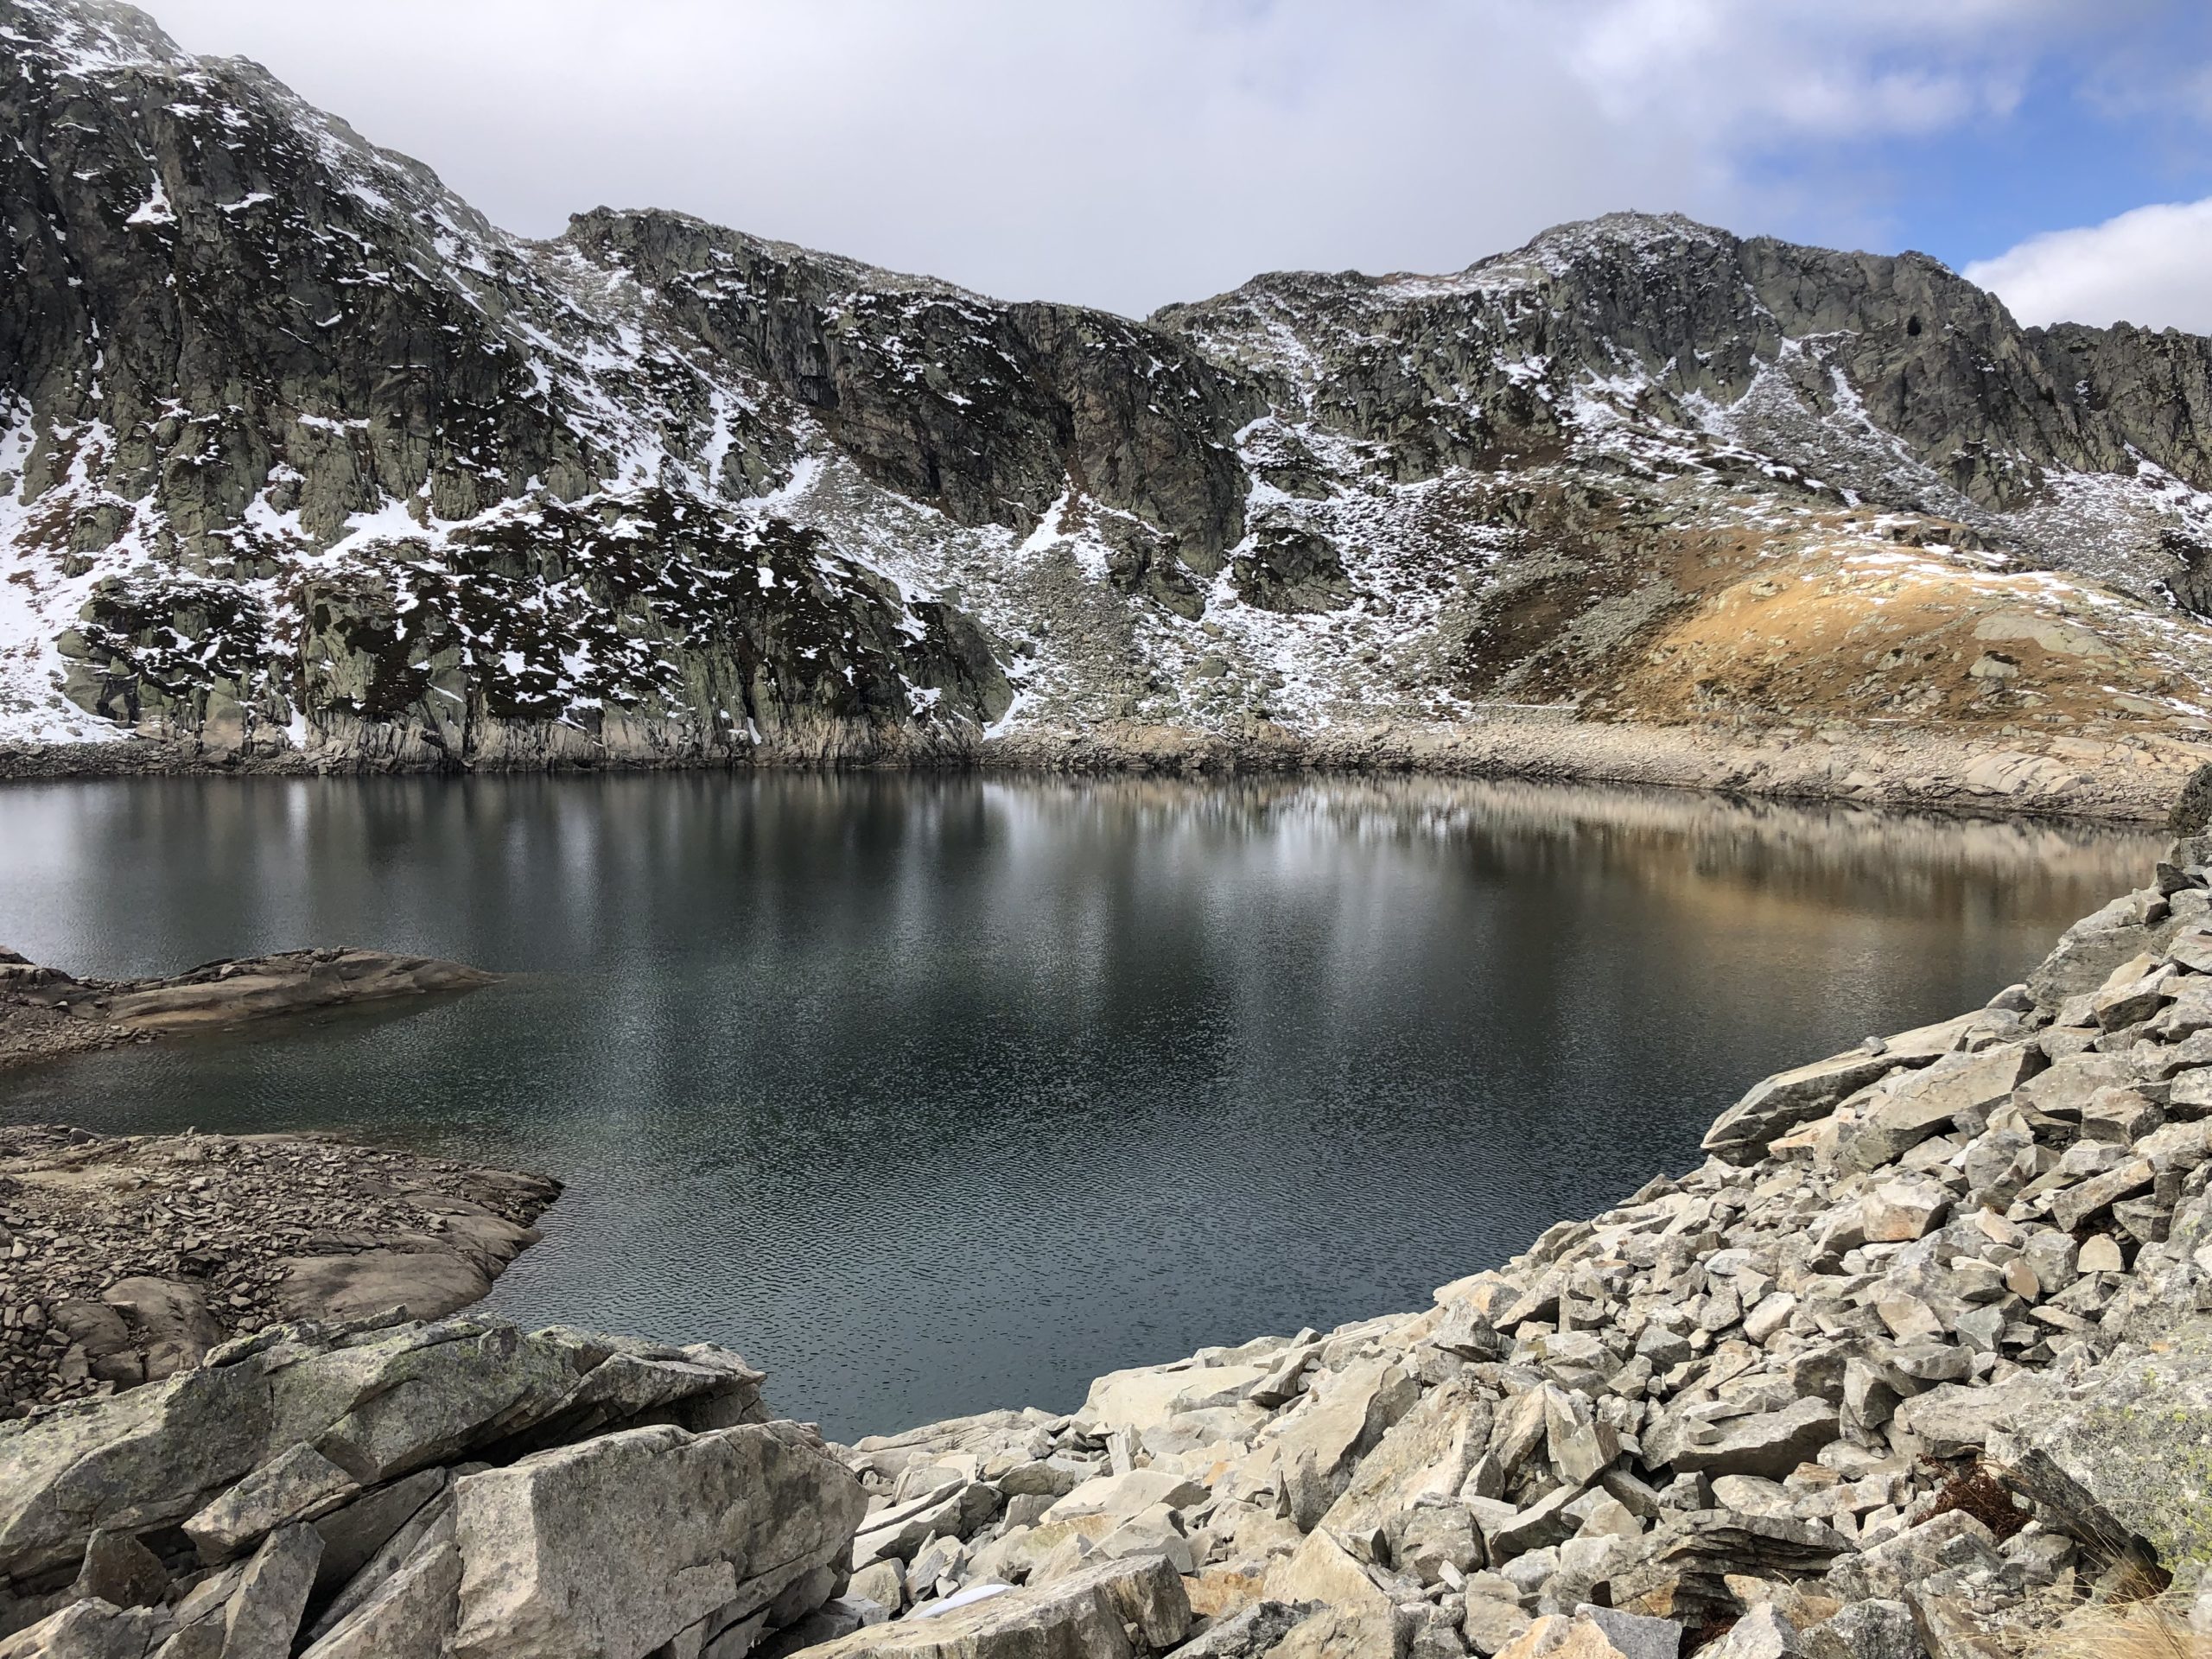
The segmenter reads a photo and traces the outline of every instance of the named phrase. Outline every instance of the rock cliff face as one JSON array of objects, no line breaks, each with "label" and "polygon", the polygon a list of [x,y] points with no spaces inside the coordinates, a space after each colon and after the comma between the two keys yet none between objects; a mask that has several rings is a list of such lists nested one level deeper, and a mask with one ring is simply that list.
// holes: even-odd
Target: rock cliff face
[{"label": "rock cliff face", "polygon": [[592,211],[545,244],[498,231],[417,163],[379,149],[242,61],[192,59],[141,14],[105,0],[0,0],[0,739],[19,747],[162,736],[186,760],[355,767],[957,759],[1122,724],[1206,738],[1463,725],[1502,705],[1554,704],[1586,721],[1949,725],[2043,754],[2062,741],[2139,752],[2210,732],[2212,343],[2130,329],[2021,330],[1997,302],[1929,259],[1832,253],[1637,214],[1567,226],[1446,277],[1276,275],[1141,323],[1068,306],[1010,304],[658,212]]}]

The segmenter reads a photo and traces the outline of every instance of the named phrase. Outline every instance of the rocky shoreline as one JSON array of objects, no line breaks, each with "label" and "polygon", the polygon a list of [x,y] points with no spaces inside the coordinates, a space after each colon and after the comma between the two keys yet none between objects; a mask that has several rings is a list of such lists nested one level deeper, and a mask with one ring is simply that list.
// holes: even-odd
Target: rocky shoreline
[{"label": "rocky shoreline", "polygon": [[2203,1452],[2212,1431],[2212,838],[2177,842],[2151,882],[2071,927],[2037,971],[1980,1008],[1763,1079],[1713,1124],[1700,1168],[1653,1179],[1603,1215],[1560,1222],[1512,1262],[1444,1286],[1423,1311],[1255,1340],[1098,1378],[1077,1412],[991,1411],[839,1447],[774,1414],[735,1356],[482,1320],[269,1325],[167,1378],[0,1428],[0,1659],[48,1656],[621,1656],[623,1659],[1969,1659],[2113,1651],[2124,1628],[2187,1640],[2187,1598],[2212,1613]]},{"label": "rocky shoreline", "polygon": [[0,1418],[40,1415],[60,1402],[158,1382],[199,1363],[224,1343],[289,1319],[352,1319],[404,1307],[413,1318],[435,1319],[475,1302],[537,1234],[532,1224],[560,1193],[559,1182],[311,1135],[107,1137],[60,1125],[0,1127]]},{"label": "rocky shoreline", "polygon": [[2147,727],[2139,734],[2073,738],[2023,727],[1933,728],[1892,725],[1796,726],[1744,721],[1664,725],[1575,720],[1567,710],[1516,709],[1456,722],[1351,721],[1306,730],[1254,721],[1228,733],[1126,721],[1021,730],[979,742],[920,748],[905,741],[757,748],[720,758],[677,748],[582,747],[557,753],[527,749],[461,766],[433,757],[403,766],[384,753],[353,753],[337,744],[313,749],[211,747],[157,739],[0,749],[0,782],[163,775],[323,776],[457,771],[486,773],[605,771],[889,769],[1213,776],[1290,772],[1408,773],[1669,786],[1794,801],[1834,801],[1891,808],[2160,822],[2185,778],[2212,760],[2212,745]]},{"label": "rocky shoreline", "polygon": [[152,1042],[165,1033],[232,1027],[353,1005],[474,990],[494,982],[496,975],[441,959],[354,949],[308,950],[209,963],[177,976],[122,980],[80,979],[0,947],[0,1069],[130,1043]]},{"label": "rocky shoreline", "polygon": [[1887,808],[2163,821],[2185,778],[2212,760],[2212,741],[2201,746],[2154,733],[2127,742],[2060,739],[2017,728],[1988,731],[1854,726],[1802,727],[1733,721],[1687,726],[1581,721],[1534,710],[1446,724],[1407,722],[1348,723],[1311,733],[1257,724],[1230,737],[1174,728],[1118,725],[1007,736],[983,747],[985,766],[1041,771],[1224,773],[1242,772],[1403,772],[1675,787],[1795,801],[1833,801]]}]

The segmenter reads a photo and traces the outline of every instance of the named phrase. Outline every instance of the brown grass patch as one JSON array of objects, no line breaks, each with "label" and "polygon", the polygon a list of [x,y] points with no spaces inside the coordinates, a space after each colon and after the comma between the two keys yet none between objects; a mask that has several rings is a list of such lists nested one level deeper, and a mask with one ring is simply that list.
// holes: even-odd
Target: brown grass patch
[{"label": "brown grass patch", "polygon": [[2071,1614],[2029,1649],[2030,1659],[2212,1659],[2212,1639],[2195,1634],[2189,1626],[2186,1605],[2172,1597],[2121,1605],[2105,1602],[2088,1604]]},{"label": "brown grass patch", "polygon": [[1928,1518],[1953,1511],[1963,1511],[1986,1525],[1999,1545],[2018,1534],[2031,1518],[2029,1513],[2016,1506],[2010,1492],[1986,1466],[1979,1465],[1952,1477],[1938,1491]]}]

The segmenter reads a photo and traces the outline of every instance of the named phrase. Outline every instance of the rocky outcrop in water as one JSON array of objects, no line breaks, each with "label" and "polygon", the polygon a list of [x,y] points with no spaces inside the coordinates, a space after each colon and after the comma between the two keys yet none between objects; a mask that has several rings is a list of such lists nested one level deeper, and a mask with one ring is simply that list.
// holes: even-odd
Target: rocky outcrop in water
[{"label": "rocky outcrop in water", "polygon": [[2207,341],[2124,328],[2022,330],[1996,301],[1923,257],[1875,257],[1736,237],[1672,216],[1609,215],[1440,276],[1277,274],[1141,322],[1064,305],[1013,304],[656,211],[590,210],[547,243],[503,233],[437,181],[240,61],[194,59],[111,0],[0,0],[0,770],[188,765],[347,769],[957,762],[1159,729],[1249,756],[1255,729],[1331,751],[1362,733],[1414,731],[1433,749],[1495,708],[1541,704],[1586,725],[1940,728],[1964,744],[2069,765],[2068,744],[2177,744],[2212,755],[2212,636],[2202,627],[2212,525]]},{"label": "rocky outcrop in water", "polygon": [[497,976],[463,964],[438,959],[356,949],[308,950],[210,963],[177,976],[123,980],[80,979],[0,947],[0,1067],[177,1033],[235,1027],[264,1020],[424,996],[460,995],[493,983]]},{"label": "rocky outcrop in water", "polygon": [[239,1636],[313,1654],[890,1655],[978,1659],[1378,1656],[1499,1659],[1999,1659],[2164,1589],[2212,1597],[2196,1446],[2212,1425],[2212,839],[2188,840],[2137,890],[2075,925],[2037,972],[1980,1009],[1764,1079],[1713,1124],[1707,1163],[1590,1218],[1560,1222],[1512,1262],[1445,1286],[1424,1312],[1260,1338],[1099,1378],[1075,1413],[997,1410],[828,1449],[795,1425],[763,1423],[756,1376],[732,1356],[464,1320],[371,1331],[275,1326],[162,1382],[0,1431],[0,1563],[17,1633],[0,1654],[229,1652]]}]

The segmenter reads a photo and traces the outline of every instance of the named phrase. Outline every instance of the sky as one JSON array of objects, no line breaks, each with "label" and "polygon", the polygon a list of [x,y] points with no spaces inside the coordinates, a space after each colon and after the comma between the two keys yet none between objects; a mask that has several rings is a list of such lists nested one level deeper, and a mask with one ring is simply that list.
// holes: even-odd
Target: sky
[{"label": "sky", "polygon": [[1621,208],[1681,212],[1735,231],[1882,252],[1921,249],[1997,291],[2024,322],[2121,321],[2212,333],[2212,6],[2204,0],[149,0],[148,9],[188,49],[250,56],[376,141],[423,159],[499,225],[549,236],[589,207],[661,207],[1007,297],[1073,300],[1134,315],[1226,289],[1265,270],[1449,270],[1519,245],[1548,225]]}]

